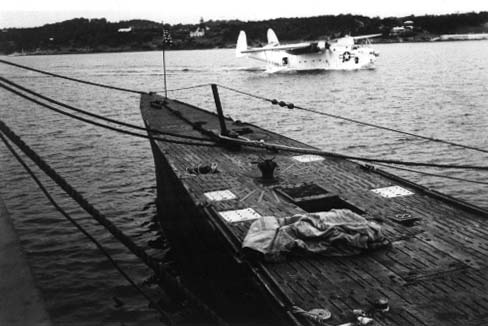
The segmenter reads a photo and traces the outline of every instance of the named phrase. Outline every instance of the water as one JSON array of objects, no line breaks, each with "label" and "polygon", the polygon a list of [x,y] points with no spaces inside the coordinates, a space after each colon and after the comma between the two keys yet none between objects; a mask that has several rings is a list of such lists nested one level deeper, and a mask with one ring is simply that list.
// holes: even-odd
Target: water
[{"label": "water", "polygon": [[[486,113],[488,94],[488,41],[398,44],[378,45],[374,47],[381,52],[375,71],[267,74],[254,61],[234,58],[233,50],[182,51],[167,53],[169,89],[214,82],[264,96],[292,102],[302,106],[438,138],[488,148],[488,120]],[[156,192],[153,160],[148,141],[93,127],[46,110],[1,90],[0,117],[91,202],[140,245],[155,251],[165,246],[154,222]],[[5,200],[51,315],[55,323],[102,324],[121,321],[144,325],[158,322],[158,317],[147,304],[113,269],[101,254],[50,206],[35,185],[0,144],[0,196]],[[280,109],[262,101],[220,90],[225,113],[237,119],[248,121],[327,150],[356,155],[442,163],[486,165],[487,154],[415,139],[296,110]],[[18,63],[78,78],[140,90],[162,90],[161,54],[157,52],[41,56],[6,58]],[[64,102],[113,118],[141,125],[138,96],[74,83],[2,65],[1,75],[25,86]],[[62,205],[106,247],[137,282],[156,298],[161,297],[161,291],[150,282],[151,272],[113,239],[44,176],[45,183]],[[395,173],[426,186],[488,208],[487,186],[425,176],[403,171]],[[170,96],[213,110],[210,87],[170,92]],[[426,171],[488,182],[487,172],[427,169]],[[120,307],[112,297],[120,299],[124,304]]]}]

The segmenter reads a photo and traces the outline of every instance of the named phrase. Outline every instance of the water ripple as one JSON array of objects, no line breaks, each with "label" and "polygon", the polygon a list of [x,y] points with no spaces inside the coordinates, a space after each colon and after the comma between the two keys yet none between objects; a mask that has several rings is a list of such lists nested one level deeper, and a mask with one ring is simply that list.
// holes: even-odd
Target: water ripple
[{"label": "water ripple", "polygon": [[[484,73],[488,67],[486,41],[376,45],[381,53],[376,70],[353,72],[321,72],[309,74],[266,74],[255,62],[235,59],[233,50],[169,51],[166,59],[170,69],[167,87],[171,89],[212,82],[216,82],[271,98],[283,99],[305,107],[474,146],[488,147],[488,120],[486,113],[488,74]],[[152,154],[148,142],[93,127],[46,110],[4,92],[0,92],[0,116],[35,150],[127,234],[131,235],[137,243],[153,250],[167,250],[165,240],[159,235],[154,221],[156,188]],[[157,316],[124,281],[90,243],[85,239],[48,204],[35,185],[5,150],[0,149],[0,194],[6,202],[54,321],[58,324],[93,324],[127,321],[142,325],[157,322]],[[487,164],[486,154],[433,143],[295,110],[283,110],[262,101],[220,90],[225,112],[236,119],[245,120],[327,150],[363,156],[458,164]],[[87,80],[141,90],[163,90],[159,52],[17,57],[16,62]],[[2,66],[4,76],[44,94],[92,112],[141,125],[138,96],[91,87]],[[152,274],[43,175],[48,188],[68,211],[108,248],[137,281],[143,282]],[[406,178],[487,208],[486,186],[422,176],[402,171],[391,171]],[[175,97],[214,111],[210,88],[201,88],[173,93]],[[476,171],[441,171],[447,175],[488,182],[487,173]],[[114,305],[114,296],[126,303],[120,307]],[[438,169],[425,169],[429,172],[439,173]],[[155,291],[147,284],[147,291]]]}]

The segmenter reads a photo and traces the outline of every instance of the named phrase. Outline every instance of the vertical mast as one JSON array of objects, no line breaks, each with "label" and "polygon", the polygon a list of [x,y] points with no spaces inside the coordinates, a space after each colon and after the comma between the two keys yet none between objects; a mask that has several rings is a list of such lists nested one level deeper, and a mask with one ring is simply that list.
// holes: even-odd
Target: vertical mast
[{"label": "vertical mast", "polygon": [[168,46],[172,45],[172,38],[168,30],[163,29],[163,70],[164,82],[164,86],[165,98],[167,98],[167,84],[166,71],[166,67],[165,52],[166,46]]},{"label": "vertical mast", "polygon": [[164,90],[165,98],[167,98],[167,88],[166,71],[165,54],[165,46],[163,41],[163,67],[164,85]]}]

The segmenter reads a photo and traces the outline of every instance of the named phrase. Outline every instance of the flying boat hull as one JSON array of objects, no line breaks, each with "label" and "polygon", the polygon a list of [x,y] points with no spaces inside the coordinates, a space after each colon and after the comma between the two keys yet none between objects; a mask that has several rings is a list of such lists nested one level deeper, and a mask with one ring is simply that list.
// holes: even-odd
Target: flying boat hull
[{"label": "flying boat hull", "polygon": [[260,48],[248,48],[245,33],[241,32],[237,43],[236,54],[239,57],[245,56],[265,63],[268,72],[287,71],[330,70],[349,70],[374,69],[378,54],[375,50],[368,46],[362,46],[355,43],[355,40],[378,36],[379,35],[371,35],[355,37],[344,37],[331,42],[321,41],[282,45],[278,43],[276,36],[272,30],[268,30],[268,45]]}]

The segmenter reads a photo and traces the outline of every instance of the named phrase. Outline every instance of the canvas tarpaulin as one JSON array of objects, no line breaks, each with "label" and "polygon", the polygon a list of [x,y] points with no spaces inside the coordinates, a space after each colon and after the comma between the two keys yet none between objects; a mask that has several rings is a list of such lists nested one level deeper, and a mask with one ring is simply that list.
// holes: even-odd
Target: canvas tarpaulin
[{"label": "canvas tarpaulin", "polygon": [[243,248],[252,249],[264,254],[265,258],[273,260],[281,258],[283,254],[290,252],[297,253],[312,253],[335,256],[355,255],[365,250],[379,248],[389,243],[382,233],[381,226],[347,209],[338,209],[325,212],[299,214],[289,217],[279,218],[272,216],[265,216],[253,222],[242,244]]}]

